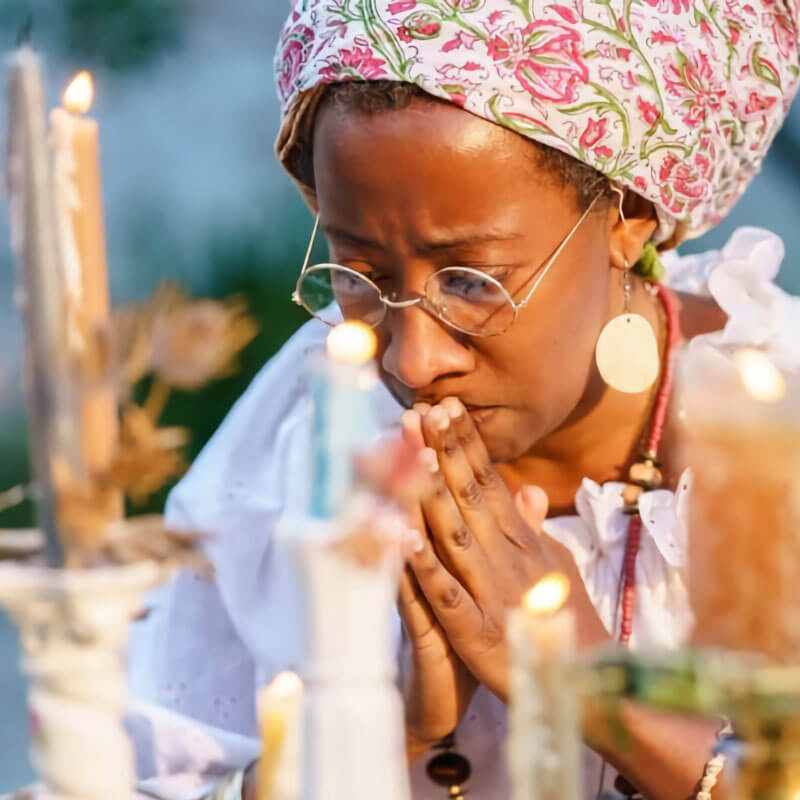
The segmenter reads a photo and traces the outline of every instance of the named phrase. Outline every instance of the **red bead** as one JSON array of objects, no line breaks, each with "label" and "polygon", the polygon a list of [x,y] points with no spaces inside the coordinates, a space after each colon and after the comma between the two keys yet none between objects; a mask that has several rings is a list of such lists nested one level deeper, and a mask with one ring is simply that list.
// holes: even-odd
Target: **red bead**
[{"label": "red bead", "polygon": [[[650,434],[647,444],[647,452],[655,462],[666,419],[667,408],[673,387],[676,358],[681,339],[679,319],[680,307],[676,295],[667,287],[658,285],[658,294],[667,315],[667,343],[661,384],[655,402]],[[619,640],[621,644],[628,644],[631,636],[635,602],[635,567],[641,543],[642,520],[638,514],[630,517],[623,564],[622,611]]]}]

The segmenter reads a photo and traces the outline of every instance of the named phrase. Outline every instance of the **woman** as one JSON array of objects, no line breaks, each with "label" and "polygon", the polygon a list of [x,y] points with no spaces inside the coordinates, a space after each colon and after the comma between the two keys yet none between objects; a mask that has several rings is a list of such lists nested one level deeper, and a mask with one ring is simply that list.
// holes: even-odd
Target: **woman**
[{"label": "woman", "polygon": [[[336,267],[305,270],[296,298],[321,318],[331,311],[319,298],[320,285],[337,298],[342,312],[377,326],[382,387],[375,392],[387,427],[397,423],[429,464],[436,491],[411,514],[413,527],[424,532],[404,574],[398,608],[404,631],[403,681],[414,798],[445,796],[425,775],[426,751],[455,729],[455,748],[472,762],[471,798],[508,797],[503,752],[508,661],[503,642],[504,609],[555,563],[571,574],[582,648],[621,638],[634,646],[679,644],[688,624],[682,518],[690,480],[670,449],[675,435],[663,426],[678,328],[695,352],[757,343],[787,370],[799,367],[800,345],[787,336],[800,305],[770,284],[782,256],[780,241],[765,231],[740,229],[722,252],[686,259],[664,254],[670,290],[653,288],[654,262],[652,244],[664,251],[712,226],[731,208],[757,170],[798,86],[798,4],[767,2],[709,7],[700,3],[478,0],[347,2],[297,1],[277,51],[278,86],[285,109],[278,154],[318,217]],[[227,772],[257,757],[252,690],[298,658],[293,588],[268,537],[278,518],[304,502],[310,415],[302,358],[322,345],[327,327],[312,320],[262,372],[169,501],[171,522],[221,534],[207,546],[217,571],[215,583],[183,574],[158,597],[140,635],[132,678],[141,703],[132,719],[145,786],[163,796],[199,797]],[[613,786],[618,771],[645,796],[661,800],[691,796],[699,787],[717,728],[625,707],[625,747],[602,725],[586,719],[586,798]],[[635,341],[612,334],[619,315],[639,325]],[[636,463],[639,487],[625,482]],[[663,486],[655,465],[661,443]]]}]

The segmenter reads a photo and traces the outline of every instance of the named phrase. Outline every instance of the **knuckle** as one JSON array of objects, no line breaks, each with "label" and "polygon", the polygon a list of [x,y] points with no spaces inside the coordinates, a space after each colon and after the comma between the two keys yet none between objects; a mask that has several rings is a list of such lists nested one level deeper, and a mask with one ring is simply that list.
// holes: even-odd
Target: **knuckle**
[{"label": "knuckle", "polygon": [[471,446],[477,439],[477,430],[472,426],[459,429],[457,432],[457,437],[460,444],[465,448]]},{"label": "knuckle", "polygon": [[471,542],[471,534],[469,529],[465,524],[461,524],[455,529],[451,535],[451,540],[455,546],[460,549],[464,549],[468,548]]},{"label": "knuckle", "polygon": [[505,633],[503,627],[494,616],[486,615],[483,619],[481,631],[482,638],[488,647],[493,648],[503,643],[505,637]]},{"label": "knuckle", "polygon": [[446,484],[442,481],[438,481],[433,485],[432,496],[437,500],[442,500],[448,495],[448,490]]},{"label": "knuckle", "polygon": [[475,480],[482,489],[492,490],[498,487],[499,476],[490,464],[482,464],[475,471]]},{"label": "knuckle", "polygon": [[445,456],[452,458],[457,452],[459,448],[457,441],[448,440],[444,442],[442,446],[442,450]]},{"label": "knuckle", "polygon": [[482,499],[482,495],[481,488],[477,480],[469,480],[467,483],[460,487],[458,494],[460,499],[468,505],[472,507],[478,506]]},{"label": "knuckle", "polygon": [[440,597],[441,606],[446,609],[452,611],[458,609],[463,601],[463,594],[461,589],[457,584],[452,584],[442,590]]}]

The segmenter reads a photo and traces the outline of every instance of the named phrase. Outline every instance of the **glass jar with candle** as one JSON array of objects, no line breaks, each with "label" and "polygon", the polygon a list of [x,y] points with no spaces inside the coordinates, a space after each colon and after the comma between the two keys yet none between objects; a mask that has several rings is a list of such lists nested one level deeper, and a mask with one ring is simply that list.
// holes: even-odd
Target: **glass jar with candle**
[{"label": "glass jar with candle", "polygon": [[725,359],[690,352],[683,369],[681,415],[686,461],[692,468],[689,535],[689,592],[695,620],[692,643],[698,647],[759,654],[777,664],[800,665],[800,379],[783,373],[763,352],[745,348]]}]

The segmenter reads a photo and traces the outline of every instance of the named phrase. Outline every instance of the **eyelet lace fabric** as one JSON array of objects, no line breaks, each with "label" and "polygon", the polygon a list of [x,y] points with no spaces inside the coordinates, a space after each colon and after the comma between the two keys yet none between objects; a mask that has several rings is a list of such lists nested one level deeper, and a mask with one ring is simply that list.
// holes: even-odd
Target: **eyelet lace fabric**
[{"label": "eyelet lace fabric", "polygon": [[[288,565],[272,543],[272,532],[281,515],[303,507],[309,489],[305,478],[312,409],[303,368],[304,356],[323,347],[327,327],[312,320],[265,366],[170,497],[166,515],[172,524],[192,527],[211,535],[205,546],[217,572],[213,583],[184,572],[149,597],[150,614],[134,628],[131,658],[132,705],[129,724],[137,746],[139,773],[145,788],[171,800],[194,800],[215,776],[246,765],[259,751],[254,709],[254,691],[282,669],[298,667],[302,659],[303,624],[299,596]],[[710,294],[730,317],[724,330],[693,339],[686,347],[687,358],[729,359],[734,346],[754,344],[766,349],[785,369],[800,369],[800,302],[773,284],[784,251],[779,238],[764,230],[745,228],[738,230],[721,251],[685,258],[670,254],[665,259],[670,283],[676,290]],[[686,504],[691,493],[691,475],[685,473],[676,492],[656,491],[642,498],[642,549],[637,565],[638,586],[632,645],[677,646],[691,622],[683,573],[686,556]],[[586,478],[576,496],[577,516],[548,519],[544,530],[571,550],[599,615],[611,633],[623,554],[627,518],[621,514],[620,483],[600,485]],[[469,786],[471,800],[501,800],[510,796],[503,749],[506,733],[505,707],[487,691],[480,688],[458,732],[458,747],[474,767]],[[414,800],[440,800],[439,790],[426,778],[423,758],[411,772]],[[401,409],[381,386],[374,399],[387,429],[396,423]],[[597,791],[600,759],[585,750],[587,799]],[[613,788],[614,770],[608,770],[606,789]]]}]

